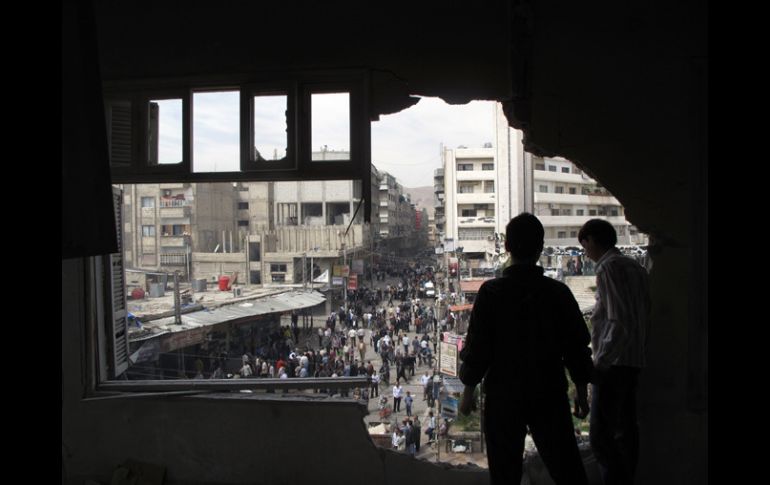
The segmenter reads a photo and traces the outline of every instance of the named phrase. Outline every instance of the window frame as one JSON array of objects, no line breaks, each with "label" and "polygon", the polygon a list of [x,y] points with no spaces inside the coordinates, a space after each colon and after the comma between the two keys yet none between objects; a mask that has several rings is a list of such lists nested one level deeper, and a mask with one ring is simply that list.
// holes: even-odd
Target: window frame
[{"label": "window frame", "polygon": [[[131,110],[130,163],[111,163],[111,180],[113,184],[209,182],[320,180],[361,180],[365,221],[370,223],[371,203],[371,118],[369,110],[370,74],[365,69],[341,69],[332,71],[307,71],[287,73],[266,73],[246,76],[238,75],[215,80],[198,78],[178,78],[158,80],[104,81],[105,116],[109,127],[112,119],[108,116],[113,106],[128,103]],[[193,172],[193,111],[192,98],[194,93],[235,90],[240,93],[239,112],[240,170],[228,172]],[[312,94],[333,92],[349,92],[350,161],[311,162],[311,133],[312,119],[310,100]],[[253,96],[273,93],[287,91],[287,156],[285,161],[265,168],[250,160],[253,141]],[[147,146],[146,120],[150,99],[183,99],[183,161],[179,164],[149,165],[146,154],[141,156],[142,146]]]},{"label": "window frame", "polygon": [[[371,222],[371,116],[369,110],[370,75],[367,69],[339,69],[331,71],[310,71],[282,74],[273,72],[254,75],[230,75],[122,81],[108,80],[101,86],[104,100],[112,185],[154,183],[207,183],[249,181],[336,180],[360,180],[365,222]],[[121,398],[160,395],[196,394],[202,392],[258,388],[289,389],[303,389],[333,386],[348,389],[368,385],[367,378],[228,380],[189,381],[153,380],[122,381],[114,380],[119,373],[109,365],[116,355],[110,351],[111,333],[116,327],[110,304],[117,292],[105,286],[111,283],[107,270],[114,255],[85,257],[85,277],[84,296],[86,319],[85,338],[87,367],[83,399]],[[199,92],[237,90],[239,94],[239,122],[240,170],[235,172],[193,172],[193,94]],[[289,83],[293,90],[287,101],[287,133],[294,130],[287,140],[287,157],[293,164],[277,169],[259,169],[248,164],[253,136],[244,136],[244,132],[253,133],[253,109],[245,110],[244,105],[266,86],[282,85],[283,81]],[[311,93],[336,92],[349,92],[350,161],[312,162],[310,145],[312,116],[309,102]],[[150,164],[148,138],[150,100],[182,99],[183,159],[177,164]],[[126,137],[127,162],[112,162],[112,108],[118,105],[128,105],[131,113],[123,121],[130,122],[130,137]],[[119,246],[122,247],[122,231],[118,230]],[[124,284],[122,298],[126,297]],[[293,150],[293,160],[288,155]]]}]

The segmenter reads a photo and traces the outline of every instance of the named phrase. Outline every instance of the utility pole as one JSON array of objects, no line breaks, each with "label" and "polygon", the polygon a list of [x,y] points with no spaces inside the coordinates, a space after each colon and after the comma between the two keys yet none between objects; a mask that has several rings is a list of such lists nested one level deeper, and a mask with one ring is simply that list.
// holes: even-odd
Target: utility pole
[{"label": "utility pole", "polygon": [[[348,278],[346,275],[343,279],[343,304],[346,314],[348,310],[347,295],[347,286]],[[346,260],[346,255],[345,242],[341,243],[343,255],[343,270],[344,272],[347,265]]]}]

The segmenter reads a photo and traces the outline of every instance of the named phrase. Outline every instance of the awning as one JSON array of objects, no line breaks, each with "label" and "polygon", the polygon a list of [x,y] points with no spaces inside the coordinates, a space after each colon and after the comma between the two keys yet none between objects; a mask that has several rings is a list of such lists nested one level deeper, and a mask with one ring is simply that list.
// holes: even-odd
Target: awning
[{"label": "awning", "polygon": [[470,310],[473,308],[473,304],[463,304],[461,305],[453,305],[449,306],[449,310],[453,312],[460,311]]},{"label": "awning", "polygon": [[[173,316],[152,321],[143,325],[145,331],[150,329],[154,332],[151,337],[165,335],[164,339],[170,338],[169,334],[175,334],[183,332],[197,335],[198,339],[204,338],[206,329],[202,327],[210,327],[218,324],[245,319],[249,317],[287,312],[293,310],[311,307],[323,302],[327,299],[320,293],[316,291],[289,291],[284,293],[222,306],[215,308],[192,312],[181,316],[182,324],[176,324]],[[147,338],[143,336],[135,338],[129,334],[130,341]],[[178,340],[183,337],[173,337]]]},{"label": "awning", "polygon": [[488,280],[484,279],[482,280],[470,280],[460,281],[460,287],[462,292],[469,293],[477,293],[484,282]]}]

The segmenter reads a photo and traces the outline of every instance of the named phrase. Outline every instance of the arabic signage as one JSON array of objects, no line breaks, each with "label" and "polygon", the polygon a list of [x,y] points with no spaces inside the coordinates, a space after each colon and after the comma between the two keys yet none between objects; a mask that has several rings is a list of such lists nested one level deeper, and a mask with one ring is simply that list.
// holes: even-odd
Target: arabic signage
[{"label": "arabic signage", "polygon": [[351,290],[357,290],[358,287],[357,280],[358,275],[356,273],[352,273],[349,275],[348,282],[348,289]]}]

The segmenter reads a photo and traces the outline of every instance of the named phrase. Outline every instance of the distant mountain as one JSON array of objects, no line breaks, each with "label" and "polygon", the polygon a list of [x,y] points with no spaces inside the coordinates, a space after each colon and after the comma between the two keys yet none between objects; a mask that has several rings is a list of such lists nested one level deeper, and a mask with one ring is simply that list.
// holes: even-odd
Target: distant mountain
[{"label": "distant mountain", "polygon": [[418,187],[414,188],[404,187],[403,189],[405,193],[409,194],[411,202],[419,209],[427,209],[429,216],[433,216],[435,211],[434,204],[434,186],[425,186],[423,187]]}]

